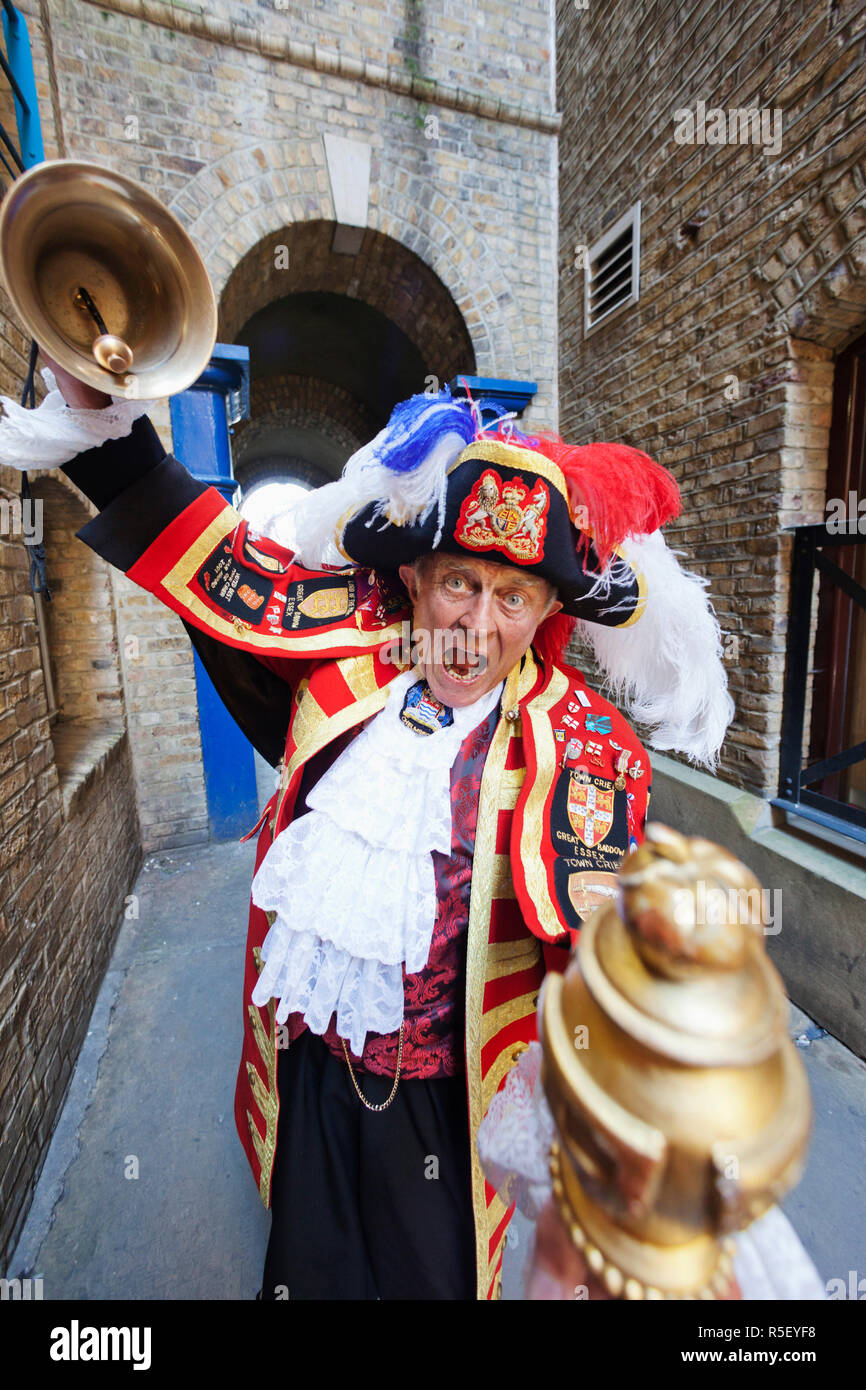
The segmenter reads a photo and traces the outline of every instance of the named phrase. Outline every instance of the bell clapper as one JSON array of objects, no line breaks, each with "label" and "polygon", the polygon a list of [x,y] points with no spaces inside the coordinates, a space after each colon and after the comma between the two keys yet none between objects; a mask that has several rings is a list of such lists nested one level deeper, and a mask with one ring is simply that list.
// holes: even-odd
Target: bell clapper
[{"label": "bell clapper", "polygon": [[105,323],[88,291],[83,287],[79,287],[76,293],[74,303],[89,314],[101,331],[90,347],[95,359],[100,366],[116,375],[127,372],[133,361],[133,352],[127,343],[119,336],[109,333]]}]

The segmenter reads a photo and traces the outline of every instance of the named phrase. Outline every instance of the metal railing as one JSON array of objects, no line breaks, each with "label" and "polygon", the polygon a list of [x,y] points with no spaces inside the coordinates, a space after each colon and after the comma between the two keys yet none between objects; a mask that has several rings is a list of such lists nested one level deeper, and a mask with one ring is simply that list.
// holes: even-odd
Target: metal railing
[{"label": "metal railing", "polygon": [[859,611],[866,611],[866,589],[824,552],[866,543],[866,534],[860,534],[856,517],[835,533],[825,523],[795,528],[791,575],[789,620],[781,734],[779,795],[770,803],[857,840],[866,843],[866,808],[814,788],[816,783],[824,783],[866,759],[866,740],[804,766],[804,731],[809,688],[813,598],[816,573],[849,598]]}]

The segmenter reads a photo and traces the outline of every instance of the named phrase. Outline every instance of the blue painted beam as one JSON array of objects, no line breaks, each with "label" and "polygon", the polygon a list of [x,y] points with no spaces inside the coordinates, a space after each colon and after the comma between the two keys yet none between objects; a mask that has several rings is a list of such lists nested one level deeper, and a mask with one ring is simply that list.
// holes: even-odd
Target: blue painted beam
[{"label": "blue painted beam", "polygon": [[19,140],[19,152],[25,168],[29,168],[45,159],[30,41],[24,16],[17,9],[3,6],[3,25],[7,60],[24,101],[23,105],[13,89],[13,97]]},{"label": "blue painted beam", "polygon": [[[237,487],[233,476],[229,432],[230,424],[249,414],[249,349],[232,345],[216,344],[208,366],[193,385],[170,399],[174,454],[193,475],[215,487],[230,501]],[[197,695],[210,834],[213,840],[235,839],[248,831],[258,818],[258,809],[253,748],[225,707],[198,655],[194,652]]]},{"label": "blue painted beam", "polygon": [[249,416],[249,349],[242,346],[216,343],[208,366],[192,386],[169,399],[175,455],[194,476],[216,487],[230,500],[236,488],[232,469],[229,426]]},{"label": "blue painted beam", "polygon": [[253,749],[225,707],[197,652],[193,652],[210,837],[214,841],[238,839],[249,831],[258,818],[258,803]]},{"label": "blue painted beam", "polygon": [[[514,411],[519,417],[527,407],[538,390],[537,383],[530,381],[466,376],[461,374],[448,383],[453,396],[466,398],[466,386],[475,400],[482,398],[487,401],[494,402],[500,409],[508,412]],[[489,415],[493,419],[494,411],[486,412],[482,406],[482,417]]]}]

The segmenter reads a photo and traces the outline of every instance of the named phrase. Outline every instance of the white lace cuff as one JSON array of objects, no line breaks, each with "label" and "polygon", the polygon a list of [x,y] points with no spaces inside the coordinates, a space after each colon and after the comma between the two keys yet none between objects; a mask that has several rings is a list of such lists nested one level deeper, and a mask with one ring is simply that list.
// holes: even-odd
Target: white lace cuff
[{"label": "white lace cuff", "polygon": [[542,1050],[539,1043],[533,1041],[509,1072],[505,1086],[495,1094],[478,1132],[477,1143],[479,1157],[487,1177],[507,1205],[514,1203],[530,1220],[536,1220],[551,1193],[551,1179],[547,1159],[554,1136],[554,1124],[540,1081]]},{"label": "white lace cuff", "polygon": [[5,413],[0,419],[0,463],[20,470],[56,467],[68,462],[82,452],[106,442],[129,434],[135,421],[154,405],[155,401],[130,400],[112,396],[113,404],[103,409],[74,408],[67,406],[50,369],[43,368],[41,374],[50,392],[36,409],[27,409],[9,397],[0,396]]}]

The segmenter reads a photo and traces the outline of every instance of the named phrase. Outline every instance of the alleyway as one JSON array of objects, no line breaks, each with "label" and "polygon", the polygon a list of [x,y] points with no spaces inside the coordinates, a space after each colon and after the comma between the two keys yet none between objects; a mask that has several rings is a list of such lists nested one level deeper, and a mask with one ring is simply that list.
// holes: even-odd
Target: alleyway
[{"label": "alleyway", "polygon": [[[45,1299],[228,1299],[253,1297],[258,1288],[269,1224],[235,1133],[233,1095],[241,1041],[241,978],[254,843],[169,852],[148,860],[136,884],[139,918],[124,922],[14,1264],[26,1264],[43,1277]],[[133,1157],[138,1160],[138,1178],[126,1177]]]},{"label": "alleyway", "polygon": [[[29,1218],[7,1275],[42,1277],[45,1299],[251,1299],[258,1288],[269,1225],[236,1137],[231,1104],[240,1046],[241,968],[254,845],[220,844],[148,859],[136,886],[139,916],[124,923]],[[866,1132],[866,1066],[831,1037],[804,1040],[811,1022],[796,1009],[791,1036],[800,1037],[813,1091],[815,1131],[806,1177],[784,1207],[825,1280],[866,1273],[866,1176],[862,1162]],[[520,1270],[531,1227],[521,1221],[513,1230],[506,1256],[504,1298],[520,1297]]]}]

